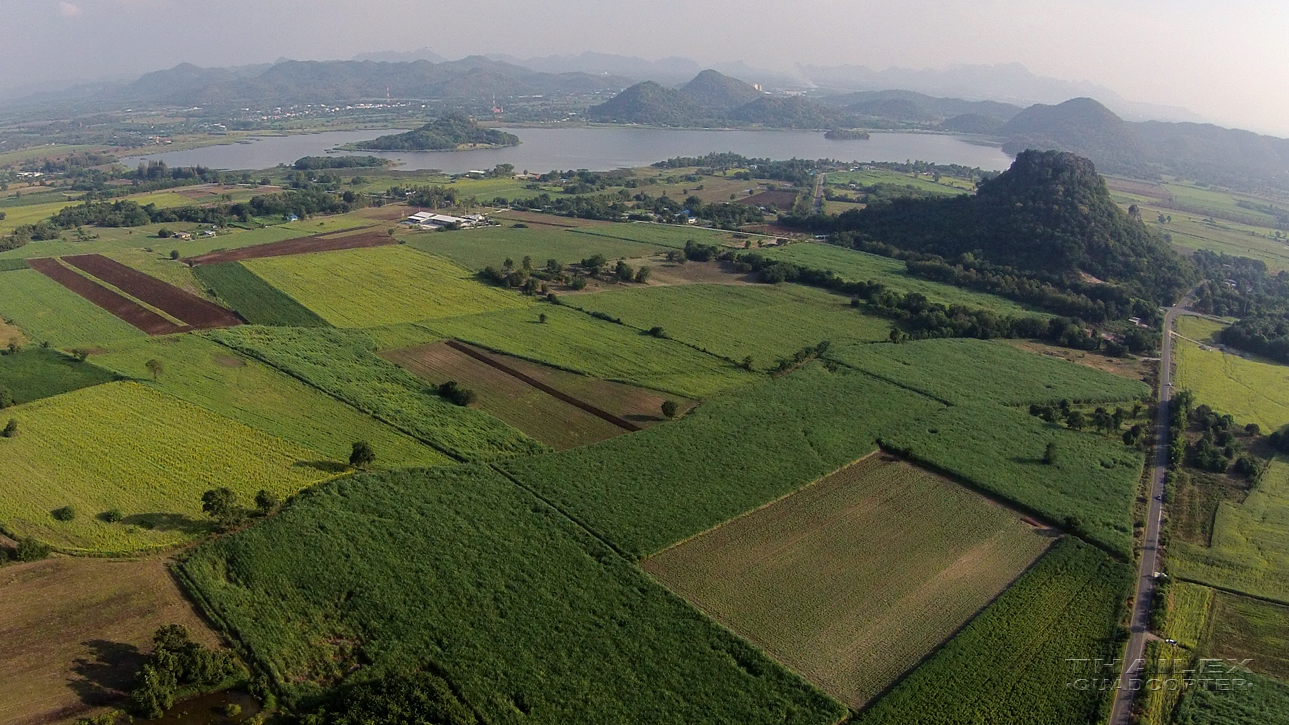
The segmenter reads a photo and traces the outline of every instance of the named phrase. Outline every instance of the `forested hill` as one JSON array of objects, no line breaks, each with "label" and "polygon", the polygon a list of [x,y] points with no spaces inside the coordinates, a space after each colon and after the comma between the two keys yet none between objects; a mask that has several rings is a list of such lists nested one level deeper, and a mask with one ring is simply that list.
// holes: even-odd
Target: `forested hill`
[{"label": "forested hill", "polygon": [[1054,149],[1073,152],[1092,159],[1103,172],[1149,177],[1168,173],[1209,183],[1245,188],[1267,185],[1289,190],[1289,140],[1206,124],[1153,122],[1127,123],[1096,100],[1077,98],[1054,106],[1034,105],[1012,118],[998,133],[1008,139],[1004,149],[1012,153],[1027,149]]},{"label": "forested hill", "polygon": [[841,214],[831,222],[831,230],[850,234],[856,242],[878,242],[909,251],[938,256],[950,260],[971,258],[1028,272],[1077,279],[1087,275],[1132,289],[1136,295],[1159,303],[1175,299],[1195,281],[1194,268],[1138,220],[1130,218],[1113,200],[1091,161],[1068,152],[1023,151],[1008,171],[980,185],[977,195],[939,199],[900,199]]},{"label": "forested hill", "polygon": [[828,128],[851,126],[857,117],[849,111],[823,105],[801,97],[770,96],[743,82],[711,70],[706,70],[677,90],[649,81],[629,87],[613,98],[588,110],[587,117],[591,121],[688,127],[757,125],[781,128]]},{"label": "forested hill", "polygon": [[403,133],[383,136],[356,144],[355,147],[361,150],[388,151],[414,150],[425,151],[437,151],[486,146],[512,146],[520,144],[517,136],[499,130],[483,128],[475,120],[460,114],[452,114],[435,120],[417,129]]}]

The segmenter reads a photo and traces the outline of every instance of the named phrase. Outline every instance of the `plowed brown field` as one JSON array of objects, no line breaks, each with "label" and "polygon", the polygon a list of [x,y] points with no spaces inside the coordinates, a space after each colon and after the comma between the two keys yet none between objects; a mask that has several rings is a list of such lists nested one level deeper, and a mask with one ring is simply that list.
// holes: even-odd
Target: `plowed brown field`
[{"label": "plowed brown field", "polygon": [[240,248],[206,254],[184,260],[191,266],[311,253],[349,249],[374,247],[394,244],[398,241],[384,232],[370,232],[337,237],[338,231],[326,234]]},{"label": "plowed brown field", "polygon": [[29,266],[128,323],[150,335],[165,335],[184,331],[190,328],[179,326],[129,299],[65,267],[54,258],[29,259]]},{"label": "plowed brown field", "polygon": [[95,254],[62,257],[64,261],[185,323],[193,328],[200,329],[237,326],[242,323],[239,317],[228,310],[104,256]]}]

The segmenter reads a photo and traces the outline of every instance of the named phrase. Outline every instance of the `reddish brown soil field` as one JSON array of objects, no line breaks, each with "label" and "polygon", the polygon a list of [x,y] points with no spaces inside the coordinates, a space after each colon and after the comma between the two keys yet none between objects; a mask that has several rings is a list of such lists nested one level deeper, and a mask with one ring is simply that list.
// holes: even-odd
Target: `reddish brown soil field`
[{"label": "reddish brown soil field", "polygon": [[216,252],[183,260],[191,266],[239,261],[251,259],[287,256],[309,253],[374,247],[398,243],[385,232],[369,232],[336,237],[337,231],[324,235],[320,235]]},{"label": "reddish brown soil field", "polygon": [[739,203],[757,207],[776,207],[782,211],[790,211],[794,204],[797,196],[795,191],[765,191],[754,195],[738,199]]},{"label": "reddish brown soil field", "polygon": [[241,320],[232,312],[118,262],[97,254],[62,257],[64,261],[195,328],[201,329],[236,326],[241,324]]},{"label": "reddish brown soil field", "polygon": [[610,222],[574,218],[536,212],[510,210],[495,215],[496,220],[511,222],[522,222],[530,225],[534,224],[566,228],[578,228],[608,225]]},{"label": "reddish brown soil field", "polygon": [[185,331],[190,328],[178,326],[163,317],[61,265],[56,259],[51,258],[29,259],[29,266],[47,276],[72,291],[130,324],[150,335],[162,335]]}]

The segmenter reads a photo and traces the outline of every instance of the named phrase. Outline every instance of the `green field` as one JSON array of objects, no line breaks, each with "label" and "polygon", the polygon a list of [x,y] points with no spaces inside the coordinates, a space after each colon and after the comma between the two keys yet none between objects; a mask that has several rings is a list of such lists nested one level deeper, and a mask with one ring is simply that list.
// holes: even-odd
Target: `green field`
[{"label": "green field", "polygon": [[933,413],[942,406],[924,397],[843,368],[831,373],[822,364],[814,363],[765,385],[712,399],[679,421],[584,448],[505,462],[502,467],[520,481],[632,557],[643,557],[793,491],[875,450],[875,439],[890,427]]},{"label": "green field", "polygon": [[[1193,391],[1199,403],[1208,405],[1220,413],[1232,415],[1240,424],[1256,423],[1266,432],[1277,430],[1289,424],[1289,366],[1245,358],[1212,348],[1205,350],[1185,338],[1176,341],[1177,361],[1176,388]],[[1177,334],[1208,346],[1217,343],[1213,335],[1223,327],[1220,323],[1184,315],[1177,322]]]},{"label": "green field", "polygon": [[873,281],[878,282],[897,292],[924,294],[930,301],[945,304],[958,304],[989,309],[1004,315],[1035,314],[1030,308],[1002,297],[935,282],[908,274],[902,261],[819,242],[808,242],[755,250],[761,255],[814,269],[831,270],[845,280],[858,282]]},{"label": "green field", "polygon": [[1289,463],[1279,456],[1241,503],[1224,501],[1219,504],[1214,523],[1211,548],[1177,540],[1169,548],[1169,571],[1175,576],[1282,602],[1289,603]]},{"label": "green field", "polygon": [[0,315],[14,322],[33,342],[48,342],[54,347],[63,349],[145,337],[145,333],[114,316],[33,269],[0,274]]},{"label": "green field", "polygon": [[851,707],[860,708],[923,658],[1017,578],[1052,542],[1016,516],[963,488],[907,464],[872,456],[788,497],[664,551],[646,561],[643,567],[667,586]]},{"label": "green field", "polygon": [[887,184],[901,186],[911,186],[920,191],[953,196],[969,191],[969,182],[951,177],[942,177],[940,182],[921,174],[915,174],[875,168],[844,172],[828,172],[826,183],[830,186],[845,186],[851,184],[866,186],[878,184]]},{"label": "green field", "polygon": [[[730,363],[699,352],[674,341],[657,339],[630,328],[594,319],[583,313],[551,305],[543,305],[538,309],[520,310],[438,319],[423,323],[435,336],[456,338],[490,349],[604,379],[624,382],[695,398],[760,381],[761,377],[742,371]],[[547,314],[547,323],[540,324],[538,314]]]},{"label": "green field", "polygon": [[1210,610],[1213,602],[1214,589],[1181,581],[1172,581],[1167,585],[1168,607],[1168,614],[1163,634],[1164,637],[1173,639],[1182,645],[1191,649],[1198,649],[1203,641],[1208,626]]},{"label": "green field", "polygon": [[677,249],[683,249],[690,240],[702,244],[717,245],[734,242],[731,233],[708,229],[673,225],[646,223],[617,223],[582,227],[575,229],[571,233],[588,236],[624,240]]},{"label": "green field", "polygon": [[459,407],[439,397],[429,384],[374,354],[372,340],[362,332],[329,328],[285,328],[245,326],[207,332],[210,338],[230,348],[264,362],[388,424],[455,457],[466,460],[487,460],[548,450],[543,445],[480,410]]},{"label": "green field", "polygon": [[[296,379],[197,335],[180,335],[126,343],[115,343],[93,356],[92,361],[123,376],[137,378],[146,385],[223,416],[321,453],[328,462],[347,462],[353,441],[366,440],[378,455],[376,467],[436,465],[450,460],[443,454]],[[154,382],[144,363],[156,359],[165,369]]]},{"label": "green field", "polygon": [[526,308],[531,304],[526,298],[476,282],[468,271],[447,260],[400,246],[381,247],[252,260],[242,263],[250,270],[330,323],[339,327],[372,327],[474,313]]},{"label": "green field", "polygon": [[237,262],[199,266],[192,269],[192,273],[222,301],[250,324],[259,325],[306,327],[327,326],[327,322],[238,263]]},{"label": "green field", "polygon": [[[882,434],[882,444],[927,464],[960,477],[986,491],[1009,500],[1061,526],[1072,528],[1120,555],[1129,555],[1132,544],[1133,505],[1144,461],[1141,452],[1123,445],[1119,440],[1051,425],[1022,411],[991,405],[952,406],[930,417]],[[1042,461],[1048,442],[1056,443],[1056,462],[1050,466]]]},{"label": "green field", "polygon": [[79,362],[74,358],[51,349],[32,348],[20,352],[0,355],[0,387],[6,390],[15,404],[21,404],[79,389],[112,381],[116,377],[109,372],[92,364]]},{"label": "green field", "polygon": [[660,325],[669,337],[735,362],[751,356],[755,368],[765,370],[803,348],[827,339],[833,342],[889,340],[891,325],[887,320],[871,317],[851,308],[847,298],[813,288],[795,285],[759,286],[698,284],[611,291],[565,298],[564,304],[591,312],[602,312],[622,320],[625,325],[644,331]]},{"label": "green field", "polygon": [[1208,653],[1211,657],[1248,661],[1247,667],[1258,673],[1289,681],[1289,607],[1219,591],[1214,596],[1212,619],[1207,638]]},{"label": "green field", "polygon": [[1075,403],[1117,402],[1145,398],[1151,392],[1145,384],[1069,362],[1020,350],[1004,342],[967,339],[937,339],[898,344],[833,346],[826,356],[847,365],[951,404],[966,404],[988,401],[1006,405],[1051,404],[1066,398]]},{"label": "green field", "polygon": [[455,691],[489,723],[592,724],[626,722],[665,725],[676,723],[827,725],[839,721],[845,710],[754,649],[703,617],[544,503],[488,469],[464,466],[345,479],[313,490],[268,522],[198,549],[181,566],[181,574],[200,594],[201,599],[291,699],[311,693],[358,667],[367,675],[398,669],[427,669],[449,678]]},{"label": "green field", "polygon": [[1191,688],[1183,698],[1175,714],[1174,725],[1261,725],[1289,722],[1289,684],[1250,673],[1235,674],[1243,681],[1236,686],[1215,684]]},{"label": "green field", "polygon": [[1010,725],[1087,725],[1102,710],[1105,691],[1093,685],[1089,690],[1067,685],[1081,678],[1102,678],[1105,674],[1086,663],[1082,668],[1067,658],[1109,659],[1119,654],[1121,645],[1112,644],[1124,599],[1132,585],[1131,571],[1094,548],[1074,539],[1065,539],[924,664],[855,720],[858,725],[960,725],[967,723],[1006,723]]},{"label": "green field", "polygon": [[[130,551],[183,543],[210,531],[210,523],[201,512],[201,493],[224,485],[236,491],[246,505],[264,488],[284,498],[330,475],[302,463],[319,460],[320,454],[253,429],[135,383],[121,382],[93,387],[8,410],[5,414],[19,421],[19,436],[0,440],[0,477],[10,484],[0,488],[0,521],[7,533],[35,537],[67,550],[94,552]],[[77,514],[72,521],[57,521],[50,512],[71,505]],[[107,523],[98,516],[115,508],[124,514],[120,523]]]},{"label": "green field", "polygon": [[576,233],[572,230],[535,225],[527,228],[486,227],[481,229],[442,233],[436,232],[400,236],[411,247],[448,258],[469,269],[480,270],[487,266],[501,267],[509,257],[517,266],[526,255],[532,258],[534,267],[544,267],[548,259],[555,259],[565,265],[599,254],[609,259],[643,257],[666,251],[665,246]]}]

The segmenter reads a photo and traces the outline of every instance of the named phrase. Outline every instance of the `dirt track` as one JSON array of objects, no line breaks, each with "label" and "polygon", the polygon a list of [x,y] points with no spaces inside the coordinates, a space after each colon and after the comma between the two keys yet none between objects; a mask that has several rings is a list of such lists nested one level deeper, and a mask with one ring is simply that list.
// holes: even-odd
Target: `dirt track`
[{"label": "dirt track", "polygon": [[211,253],[183,260],[191,266],[239,261],[252,259],[295,255],[309,253],[382,246],[398,243],[395,239],[384,232],[371,232],[346,236],[335,236],[341,232],[332,232],[327,234],[288,240]]},{"label": "dirt track", "polygon": [[96,254],[65,256],[62,260],[187,324],[193,328],[200,329],[237,326],[241,324],[240,318],[224,308],[106,257]]},{"label": "dirt track", "polygon": [[165,335],[184,331],[190,328],[180,326],[149,310],[121,295],[61,265],[56,259],[51,258],[29,259],[29,266],[126,322],[150,335]]}]

